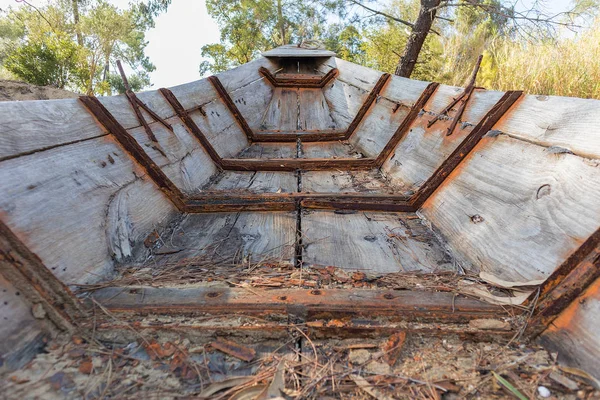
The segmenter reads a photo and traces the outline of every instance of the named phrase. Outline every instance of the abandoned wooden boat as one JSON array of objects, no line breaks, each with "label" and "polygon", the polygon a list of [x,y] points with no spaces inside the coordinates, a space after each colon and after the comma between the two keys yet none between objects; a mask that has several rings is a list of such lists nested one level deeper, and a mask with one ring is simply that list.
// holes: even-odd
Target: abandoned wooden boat
[{"label": "abandoned wooden boat", "polygon": [[[434,335],[455,334],[470,338],[537,339],[558,354],[561,361],[600,379],[600,101],[446,86],[392,76],[336,58],[332,52],[286,46],[266,52],[260,59],[206,79],[179,86],[123,96],[0,103],[0,265],[1,305],[0,350],[5,365],[15,369],[27,361],[47,337],[62,331],[93,329],[96,335],[127,334],[127,329],[110,317],[92,312],[99,307],[143,330],[185,332],[191,337],[226,332],[253,332],[275,337],[293,322],[313,337],[389,334],[400,329]],[[444,288],[425,284],[427,276],[452,276]],[[471,322],[484,319],[500,320],[505,325],[482,328]],[[239,317],[260,317],[261,322],[247,327]],[[391,276],[398,278],[392,286],[384,283]]]}]

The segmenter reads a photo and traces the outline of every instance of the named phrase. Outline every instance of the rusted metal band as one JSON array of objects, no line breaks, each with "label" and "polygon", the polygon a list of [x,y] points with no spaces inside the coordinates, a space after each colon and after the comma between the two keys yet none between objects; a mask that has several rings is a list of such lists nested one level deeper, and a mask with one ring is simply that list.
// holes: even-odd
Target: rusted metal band
[{"label": "rusted metal band", "polygon": [[303,143],[316,142],[338,142],[346,139],[346,131],[319,131],[321,132],[301,133],[268,133],[254,132],[254,140],[257,142],[274,142],[276,143],[295,142],[300,139]]},{"label": "rusted metal band", "polygon": [[600,277],[600,228],[590,236],[576,251],[572,253],[530,297],[525,304],[536,308],[525,332],[529,337],[536,337],[564,310],[583,293],[587,287]]},{"label": "rusted metal band", "polygon": [[260,67],[259,72],[273,87],[294,88],[322,88],[328,84],[332,80],[336,78],[339,73],[338,68],[333,68],[323,76],[302,76],[280,77],[274,76],[266,67]]},{"label": "rusted metal band", "polygon": [[348,127],[346,133],[345,140],[348,140],[352,135],[363,119],[385,85],[391,77],[391,75],[385,72],[379,79],[369,94],[367,98],[361,107],[353,120]]},{"label": "rusted metal band", "polygon": [[394,134],[387,143],[376,159],[376,164],[381,167],[385,161],[389,158],[391,154],[406,134],[414,121],[427,102],[439,86],[439,83],[430,83],[421,94],[418,100],[414,104],[408,114],[404,119]]},{"label": "rusted metal band", "polygon": [[272,171],[319,170],[346,169],[349,170],[367,170],[373,168],[375,159],[368,158],[360,159],[313,159],[284,158],[280,159],[222,159],[222,165],[223,169],[228,170],[257,171]]},{"label": "rusted metal band", "polygon": [[207,78],[213,86],[217,93],[228,109],[234,117],[240,127],[250,141],[254,141],[254,133],[237,107],[220,81],[218,77],[213,75]]},{"label": "rusted metal band", "polygon": [[486,133],[491,129],[519,98],[522,94],[522,91],[508,91],[503,96],[475,127],[471,133],[466,138],[442,164],[435,172],[418,190],[413,196],[410,201],[415,208],[420,208],[423,204],[445,180],[450,174],[475,147]]},{"label": "rusted metal band", "polygon": [[394,212],[413,212],[417,210],[408,202],[404,200],[400,200],[396,201],[389,199],[382,201],[374,201],[367,197],[359,199],[345,199],[344,196],[333,197],[329,199],[325,198],[311,199],[309,195],[306,199],[301,201],[300,205],[304,208],[313,209],[338,210],[352,210],[371,211]]},{"label": "rusted metal band", "polygon": [[159,91],[171,106],[176,114],[181,120],[187,128],[197,139],[216,165],[221,169],[222,161],[220,156],[206,137],[173,93],[168,89],[162,87]]},{"label": "rusted metal band", "polygon": [[93,293],[91,297],[112,312],[142,315],[153,314],[183,315],[204,314],[230,314],[233,309],[237,315],[269,315],[273,313],[287,313],[291,305],[302,310],[301,314],[308,319],[320,318],[324,313],[332,318],[338,318],[366,316],[386,316],[392,320],[417,321],[461,322],[466,323],[473,318],[496,318],[500,315],[508,315],[507,311],[501,307],[452,293],[444,292],[375,290],[360,290],[360,307],[357,307],[356,289],[283,289],[265,290],[258,288],[251,291],[233,288],[160,288],[146,287],[142,290],[131,291],[118,287],[102,289]]},{"label": "rusted metal band", "polygon": [[149,176],[154,182],[167,196],[171,201],[180,211],[184,209],[184,195],[170,180],[161,169],[147,154],[144,150],[137,142],[123,127],[102,104],[96,97],[90,96],[80,96],[79,99],[88,110],[105,129],[116,138],[116,139],[138,164],[142,166]]}]

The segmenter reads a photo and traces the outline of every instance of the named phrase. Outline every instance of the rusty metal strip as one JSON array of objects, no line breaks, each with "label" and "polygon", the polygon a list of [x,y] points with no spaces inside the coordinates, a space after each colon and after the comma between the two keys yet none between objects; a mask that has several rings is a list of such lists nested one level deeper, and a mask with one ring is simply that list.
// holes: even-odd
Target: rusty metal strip
[{"label": "rusty metal strip", "polygon": [[292,211],[297,209],[297,202],[292,198],[271,198],[257,195],[253,198],[242,198],[224,195],[221,196],[207,195],[204,197],[199,197],[186,200],[185,212],[190,213],[227,212],[262,211]]},{"label": "rusty metal strip", "polygon": [[50,320],[61,330],[72,331],[77,322],[86,315],[85,309],[65,284],[60,281],[43,263],[41,259],[26,246],[4,223],[0,221],[0,267],[3,276],[7,279],[27,298],[34,303],[41,303]]},{"label": "rusty metal strip", "polygon": [[296,209],[300,206],[308,208],[333,210],[338,209],[378,211],[412,212],[416,211],[405,196],[394,195],[351,193],[299,193],[264,193],[260,194],[248,193],[207,193],[189,197],[186,203],[186,212],[192,213],[213,212],[254,211],[287,211]]},{"label": "rusty metal strip", "polygon": [[391,77],[391,75],[385,72],[379,79],[369,94],[367,98],[361,107],[353,120],[348,127],[346,133],[344,140],[348,140],[352,135],[363,119],[385,85]]},{"label": "rusty metal strip", "polygon": [[371,158],[357,159],[352,158],[346,159],[333,159],[321,158],[309,159],[287,158],[279,159],[222,159],[222,169],[229,170],[256,171],[283,171],[308,170],[312,171],[317,170],[343,169],[352,170],[368,170],[375,166],[374,161],[376,160]]},{"label": "rusty metal strip", "polygon": [[136,162],[142,166],[149,176],[154,182],[167,196],[171,201],[180,211],[184,209],[184,194],[171,181],[164,173],[161,169],[147,154],[144,150],[137,142],[120,124],[95,96],[80,96],[79,99],[89,111],[96,119],[108,132],[114,136],[121,145],[133,158]]},{"label": "rusty metal strip", "polygon": [[526,334],[531,337],[536,337],[565,309],[591,284],[600,276],[600,228],[594,233],[555,270],[551,276],[530,297],[525,304],[536,307],[534,313],[527,327]]},{"label": "rusty metal strip", "polygon": [[437,189],[468,154],[472,151],[482,138],[499,120],[522,95],[522,91],[508,91],[503,96],[475,127],[471,133],[466,138],[442,164],[435,172],[418,190],[413,196],[410,201],[415,208],[420,208],[423,204]]},{"label": "rusty metal strip", "polygon": [[496,318],[509,313],[501,307],[449,292],[380,290],[375,289],[360,290],[360,301],[355,289],[281,289],[267,290],[255,288],[251,291],[245,289],[208,287],[178,288],[137,287],[128,289],[121,287],[110,287],[93,292],[90,297],[114,313],[126,313],[138,315],[156,314],[179,315],[189,315],[200,314],[270,316],[274,313],[286,313],[300,316],[306,320],[316,320],[326,318],[341,318],[385,316],[402,321],[435,322],[466,322],[475,318]]},{"label": "rusty metal strip", "polygon": [[314,142],[336,142],[345,140],[346,135],[346,131],[325,131],[306,133],[263,133],[259,131],[254,133],[254,138],[256,142],[296,142],[298,139],[305,143]]},{"label": "rusty metal strip", "polygon": [[150,114],[155,120],[160,122],[168,129],[172,131],[172,127],[146,105],[138,99],[134,92],[132,91],[127,78],[122,67],[120,60],[117,60],[117,65],[124,85],[126,89],[125,93],[127,98],[135,113],[139,123],[143,126],[149,139],[154,142],[159,143],[153,132],[140,110],[140,106]]},{"label": "rusty metal strip", "polygon": [[430,128],[442,116],[447,114],[458,102],[462,100],[462,102],[448,129],[447,128],[446,136],[450,136],[453,132],[460,119],[461,118],[475,88],[476,79],[483,56],[480,55],[477,61],[467,86],[464,91],[436,116],[428,123],[427,128]]},{"label": "rusty metal strip", "polygon": [[341,210],[383,211],[388,212],[415,212],[416,208],[408,202],[403,200],[393,200],[389,199],[384,201],[374,201],[374,199],[362,198],[364,199],[345,199],[344,196],[337,196],[339,197],[312,199],[310,197],[300,203],[302,207],[310,209]]},{"label": "rusty metal strip", "polygon": [[386,160],[387,160],[408,131],[411,125],[417,117],[427,102],[439,86],[439,83],[430,83],[421,94],[418,100],[414,104],[408,114],[404,119],[394,134],[386,144],[384,148],[376,158],[376,164],[381,167]]},{"label": "rusty metal strip", "polygon": [[274,87],[293,88],[322,88],[338,76],[339,72],[337,68],[334,68],[329,71],[323,76],[312,76],[292,75],[288,77],[278,77],[274,75],[265,67],[259,67],[259,73],[266,78],[269,83]]},{"label": "rusty metal strip", "polygon": [[204,149],[209,155],[214,163],[221,169],[222,159],[207,138],[187,112],[173,93],[168,89],[162,87],[159,91],[170,105],[187,128],[196,138],[200,143]]},{"label": "rusty metal strip", "polygon": [[209,82],[212,84],[218,95],[224,103],[228,109],[234,117],[240,127],[250,141],[255,141],[254,133],[237,107],[220,81],[218,77],[213,75],[213,76],[208,77]]}]

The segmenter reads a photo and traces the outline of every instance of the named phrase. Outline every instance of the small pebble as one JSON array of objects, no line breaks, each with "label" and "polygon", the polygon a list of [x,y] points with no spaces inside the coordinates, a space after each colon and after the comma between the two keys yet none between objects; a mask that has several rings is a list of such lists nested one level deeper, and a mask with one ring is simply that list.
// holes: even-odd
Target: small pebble
[{"label": "small pebble", "polygon": [[539,386],[537,390],[539,395],[544,398],[549,398],[551,395],[551,393],[549,389],[543,386]]}]

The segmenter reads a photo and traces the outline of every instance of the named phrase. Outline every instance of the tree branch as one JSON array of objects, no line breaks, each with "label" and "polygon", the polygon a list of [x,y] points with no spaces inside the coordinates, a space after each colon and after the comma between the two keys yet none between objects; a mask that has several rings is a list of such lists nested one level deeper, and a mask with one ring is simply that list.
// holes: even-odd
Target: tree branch
[{"label": "tree branch", "polygon": [[[391,20],[398,22],[407,26],[414,29],[414,24],[405,20],[399,18],[387,13],[369,7],[357,0],[347,0],[352,3],[361,7],[377,15],[380,15]],[[439,36],[442,36],[439,32],[433,29],[430,29],[431,32]]]}]

